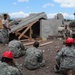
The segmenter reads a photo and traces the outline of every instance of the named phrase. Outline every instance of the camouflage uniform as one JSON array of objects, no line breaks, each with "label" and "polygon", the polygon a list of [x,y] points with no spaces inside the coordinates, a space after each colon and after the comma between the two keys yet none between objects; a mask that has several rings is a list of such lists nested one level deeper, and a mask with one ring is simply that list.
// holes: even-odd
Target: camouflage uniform
[{"label": "camouflage uniform", "polygon": [[13,57],[19,57],[25,55],[26,50],[24,46],[21,42],[16,40],[11,40],[13,41],[10,41],[8,46],[10,51],[12,51],[13,55]]},{"label": "camouflage uniform", "polygon": [[43,52],[41,50],[34,47],[30,48],[28,48],[26,52],[26,57],[24,63],[25,67],[27,67],[29,69],[36,69],[44,66],[45,65],[45,61],[43,59]]},{"label": "camouflage uniform", "polygon": [[0,75],[22,75],[22,74],[17,68],[10,66],[6,63],[2,62],[2,64],[0,61]]},{"label": "camouflage uniform", "polygon": [[60,50],[62,51],[59,51],[56,57],[57,63],[59,64],[61,72],[63,69],[64,71],[67,70],[75,68],[75,49],[74,49],[71,47],[65,47]]}]

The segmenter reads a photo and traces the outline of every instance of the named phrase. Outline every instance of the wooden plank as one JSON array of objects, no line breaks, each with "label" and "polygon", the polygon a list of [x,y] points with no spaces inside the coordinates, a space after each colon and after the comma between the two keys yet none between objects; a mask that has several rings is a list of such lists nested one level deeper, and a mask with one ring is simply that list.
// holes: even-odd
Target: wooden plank
[{"label": "wooden plank", "polygon": [[51,42],[45,42],[47,43],[40,44],[40,47],[53,43],[53,41],[49,41]]},{"label": "wooden plank", "polygon": [[[16,36],[20,35],[22,33],[19,32],[14,33],[16,34]],[[22,36],[25,38],[31,39],[27,36],[25,35]]]},{"label": "wooden plank", "polygon": [[30,39],[32,39],[32,28],[30,28]]},{"label": "wooden plank", "polygon": [[[26,43],[25,42],[24,46],[32,45],[35,41],[32,42]],[[40,42],[41,42],[41,40],[37,41]]]},{"label": "wooden plank", "polygon": [[20,35],[18,38],[18,39],[22,39],[21,38],[28,30],[31,26],[30,24]]},{"label": "wooden plank", "polygon": [[20,41],[21,38],[29,29],[36,21],[33,22],[28,25],[28,26],[21,34],[18,38]]},{"label": "wooden plank", "polygon": [[22,29],[28,27],[26,26],[28,25],[24,26],[18,29],[17,32],[21,31]]},{"label": "wooden plank", "polygon": [[24,42],[28,41],[26,42],[30,41],[29,42],[32,40],[28,39],[22,39],[24,40],[19,40],[19,41]]},{"label": "wooden plank", "polygon": [[[53,43],[53,41],[49,41],[51,42],[45,42],[47,43],[40,44],[40,47]],[[26,46],[32,45],[35,41],[27,43],[23,44]],[[42,40],[37,41],[40,43],[41,41]]]}]

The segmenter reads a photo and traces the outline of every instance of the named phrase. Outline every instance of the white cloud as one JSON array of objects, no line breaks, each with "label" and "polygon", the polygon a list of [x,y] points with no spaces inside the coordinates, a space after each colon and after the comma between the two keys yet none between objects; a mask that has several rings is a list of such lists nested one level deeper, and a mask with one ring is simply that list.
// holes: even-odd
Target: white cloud
[{"label": "white cloud", "polygon": [[[9,12],[10,18],[24,18],[28,16],[30,16],[28,15],[32,13],[32,12],[26,13],[22,11],[18,11],[20,12],[14,12],[10,13]],[[69,14],[64,12],[65,13],[59,12],[60,13],[64,16],[65,19],[74,19],[74,15],[73,14]],[[47,14],[47,17],[50,18],[54,18],[57,13],[51,13]],[[33,12],[35,13],[36,13],[38,12]]]},{"label": "white cloud", "polygon": [[22,12],[24,11],[18,11],[20,12],[15,12],[9,13],[11,19],[12,18],[24,18],[28,16],[30,14],[26,13]]},{"label": "white cloud", "polygon": [[46,17],[50,18],[54,18],[54,16],[58,13],[50,13],[46,15],[48,16]]},{"label": "white cloud", "polygon": [[61,7],[75,7],[75,0],[55,0],[53,1],[59,3]]},{"label": "white cloud", "polygon": [[73,14],[63,13],[62,13],[64,17],[65,18],[69,19],[73,19],[74,17],[74,15]]},{"label": "white cloud", "polygon": [[[74,15],[72,14],[64,13],[60,12],[64,17],[64,19],[74,19]],[[57,13],[50,13],[46,15],[49,17],[47,18],[54,18]]]},{"label": "white cloud", "polygon": [[12,4],[16,5],[18,3],[15,2]]},{"label": "white cloud", "polygon": [[18,2],[29,2],[29,0],[18,0]]},{"label": "white cloud", "polygon": [[49,3],[45,4],[41,7],[45,8],[49,6],[54,6],[54,4],[52,3]]}]

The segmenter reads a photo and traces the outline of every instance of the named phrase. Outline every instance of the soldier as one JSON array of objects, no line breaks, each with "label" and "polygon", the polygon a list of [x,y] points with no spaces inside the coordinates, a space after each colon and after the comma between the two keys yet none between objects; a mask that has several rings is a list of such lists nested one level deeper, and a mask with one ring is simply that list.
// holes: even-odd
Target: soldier
[{"label": "soldier", "polygon": [[36,69],[44,66],[45,65],[45,61],[43,59],[43,53],[39,48],[38,50],[39,44],[40,43],[36,41],[36,43],[35,41],[32,48],[28,48],[26,51],[26,57],[24,63],[25,67],[32,70],[32,69]]},{"label": "soldier", "polygon": [[7,44],[9,41],[9,35],[8,30],[12,30],[11,29],[8,24],[7,15],[8,14],[4,14],[3,16],[2,23],[2,34],[3,38],[2,39],[4,40],[0,40],[5,44]]},{"label": "soldier", "polygon": [[65,29],[63,31],[63,35],[64,39],[65,39],[69,37],[70,37],[70,30],[69,30],[67,25],[65,25]]},{"label": "soldier", "polygon": [[75,49],[73,48],[74,40],[73,38],[68,38],[65,40],[66,46],[59,51],[56,56],[57,66],[56,64],[55,72],[61,72],[59,71],[64,72],[62,71],[69,73],[70,70],[71,72],[70,71],[71,74],[69,75],[72,75],[72,69],[74,69],[75,67]]},{"label": "soldier", "polygon": [[21,70],[17,70],[19,69],[11,65],[14,63],[13,60],[12,52],[8,51],[7,51],[3,53],[2,56],[0,64],[0,75],[21,75],[23,74],[19,71]]},{"label": "soldier", "polygon": [[9,50],[13,53],[13,57],[16,57],[14,58],[19,57],[25,55],[26,49],[24,45],[19,41],[15,40],[13,40],[9,42],[8,46]]}]

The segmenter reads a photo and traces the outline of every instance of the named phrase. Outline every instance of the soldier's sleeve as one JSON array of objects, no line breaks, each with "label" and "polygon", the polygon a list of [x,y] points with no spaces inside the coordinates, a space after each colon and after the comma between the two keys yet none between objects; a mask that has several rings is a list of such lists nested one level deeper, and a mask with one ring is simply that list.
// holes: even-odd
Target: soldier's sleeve
[{"label": "soldier's sleeve", "polygon": [[17,69],[16,73],[18,74],[15,75],[23,75],[22,72]]},{"label": "soldier's sleeve", "polygon": [[23,75],[21,71],[15,67],[9,66],[6,68],[8,69],[7,72],[10,73],[6,75]]},{"label": "soldier's sleeve", "polygon": [[61,57],[62,58],[64,50],[64,48],[62,48],[57,54],[55,58],[56,58],[57,61],[60,61]]},{"label": "soldier's sleeve", "polygon": [[33,48],[30,48],[26,49],[25,57],[26,56],[27,56],[30,52],[32,49]]},{"label": "soldier's sleeve", "polygon": [[23,75],[21,71],[16,68],[15,68],[13,72],[14,72],[14,75]]},{"label": "soldier's sleeve", "polygon": [[39,51],[39,55],[38,53],[37,60],[38,62],[42,62],[43,58],[43,53],[40,49]]}]

